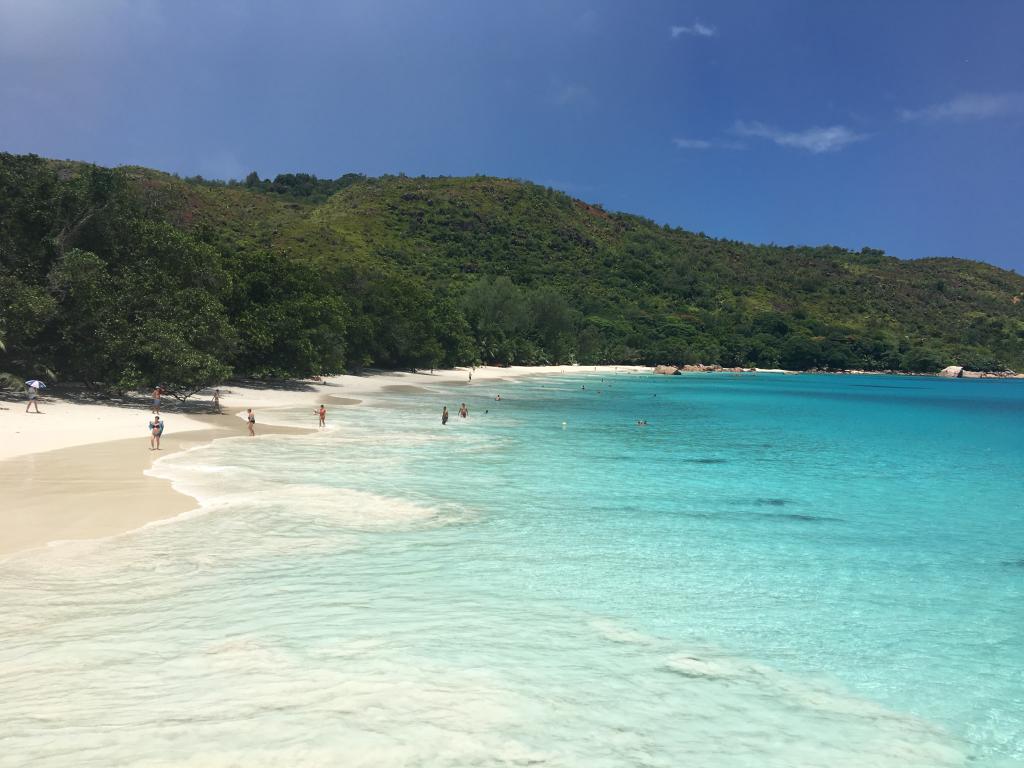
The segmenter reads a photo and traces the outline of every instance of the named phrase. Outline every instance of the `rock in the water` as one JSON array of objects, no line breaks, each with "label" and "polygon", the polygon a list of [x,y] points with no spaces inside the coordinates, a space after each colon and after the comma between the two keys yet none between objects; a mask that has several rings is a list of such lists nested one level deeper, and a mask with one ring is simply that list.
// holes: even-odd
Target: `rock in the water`
[{"label": "rock in the water", "polygon": [[950,365],[940,371],[938,375],[946,377],[959,378],[963,377],[964,373],[963,367],[961,366]]}]

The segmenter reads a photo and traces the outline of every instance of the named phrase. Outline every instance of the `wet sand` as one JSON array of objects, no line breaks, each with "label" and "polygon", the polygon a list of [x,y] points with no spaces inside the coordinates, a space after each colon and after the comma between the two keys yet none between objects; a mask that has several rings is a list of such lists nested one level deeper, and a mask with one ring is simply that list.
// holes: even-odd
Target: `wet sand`
[{"label": "wet sand", "polygon": [[352,406],[359,405],[364,401],[354,398],[342,397],[333,395],[329,395],[322,398],[325,404],[332,404],[342,406]]},{"label": "wet sand", "polygon": [[381,389],[386,392],[404,394],[429,394],[430,390],[420,386],[399,384],[401,385],[384,385]]},{"label": "wet sand", "polygon": [[[136,529],[152,521],[175,516],[195,508],[194,498],[173,490],[169,481],[144,475],[158,457],[207,443],[214,439],[246,435],[246,424],[241,419],[225,415],[199,418],[210,423],[210,428],[163,435],[160,451],[150,451],[148,435],[25,455],[0,462],[0,509],[2,513],[0,532],[0,556],[62,540],[100,538]],[[305,430],[257,425],[259,434],[301,433]]]}]

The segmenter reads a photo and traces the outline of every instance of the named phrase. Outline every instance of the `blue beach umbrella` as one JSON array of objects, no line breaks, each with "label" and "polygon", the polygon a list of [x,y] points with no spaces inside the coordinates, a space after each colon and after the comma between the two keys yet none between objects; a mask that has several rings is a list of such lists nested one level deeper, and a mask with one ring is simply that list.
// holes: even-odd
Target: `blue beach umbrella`
[{"label": "blue beach umbrella", "polygon": [[46,388],[46,384],[39,380],[33,379],[25,382],[26,386],[31,388],[42,389]]}]

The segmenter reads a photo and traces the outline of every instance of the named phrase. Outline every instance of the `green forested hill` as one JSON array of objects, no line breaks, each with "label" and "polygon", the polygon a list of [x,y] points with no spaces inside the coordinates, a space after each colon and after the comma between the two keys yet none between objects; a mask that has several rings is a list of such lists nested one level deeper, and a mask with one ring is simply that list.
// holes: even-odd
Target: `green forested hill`
[{"label": "green forested hill", "polygon": [[951,259],[902,261],[877,251],[749,245],[658,226],[642,217],[609,212],[536,184],[496,178],[368,178],[352,174],[331,181],[299,174],[227,184],[188,180],[141,168],[112,169],[0,153],[0,306],[1,370],[129,387],[158,381],[185,388],[235,375],[304,375],[369,365],[403,367],[485,362],[696,362],[762,366],[931,370],[954,363],[980,369],[1024,368],[1024,277],[985,264]]}]

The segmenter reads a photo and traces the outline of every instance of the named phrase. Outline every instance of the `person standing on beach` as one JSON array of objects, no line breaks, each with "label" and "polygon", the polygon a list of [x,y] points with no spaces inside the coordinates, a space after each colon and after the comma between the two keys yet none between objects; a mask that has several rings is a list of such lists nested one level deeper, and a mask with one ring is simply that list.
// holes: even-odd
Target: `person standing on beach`
[{"label": "person standing on beach", "polygon": [[255,436],[255,416],[253,411],[250,407],[247,411],[247,415],[248,431],[249,436]]},{"label": "person standing on beach", "polygon": [[446,406],[444,406],[441,417],[441,424],[446,425],[449,418],[449,414]]},{"label": "person standing on beach", "polygon": [[324,404],[321,405],[318,411],[316,411],[319,417],[319,427],[324,428],[325,426],[326,414],[326,410]]},{"label": "person standing on beach", "polygon": [[220,401],[220,393],[219,389],[215,389],[213,395],[213,401],[214,411],[219,414],[223,412],[222,411]]},{"label": "person standing on beach", "polygon": [[150,433],[150,450],[161,450],[160,445],[160,440],[164,429],[165,423],[161,421],[159,415],[155,415],[148,425]]},{"label": "person standing on beach", "polygon": [[38,395],[39,391],[37,387],[29,385],[28,388],[28,402],[26,408],[26,413],[30,413],[30,408],[34,408],[35,413],[41,413],[38,408]]},{"label": "person standing on beach", "polygon": [[152,399],[153,397],[151,412],[159,415],[161,406],[161,399],[163,391],[161,386],[157,385],[153,392]]}]

